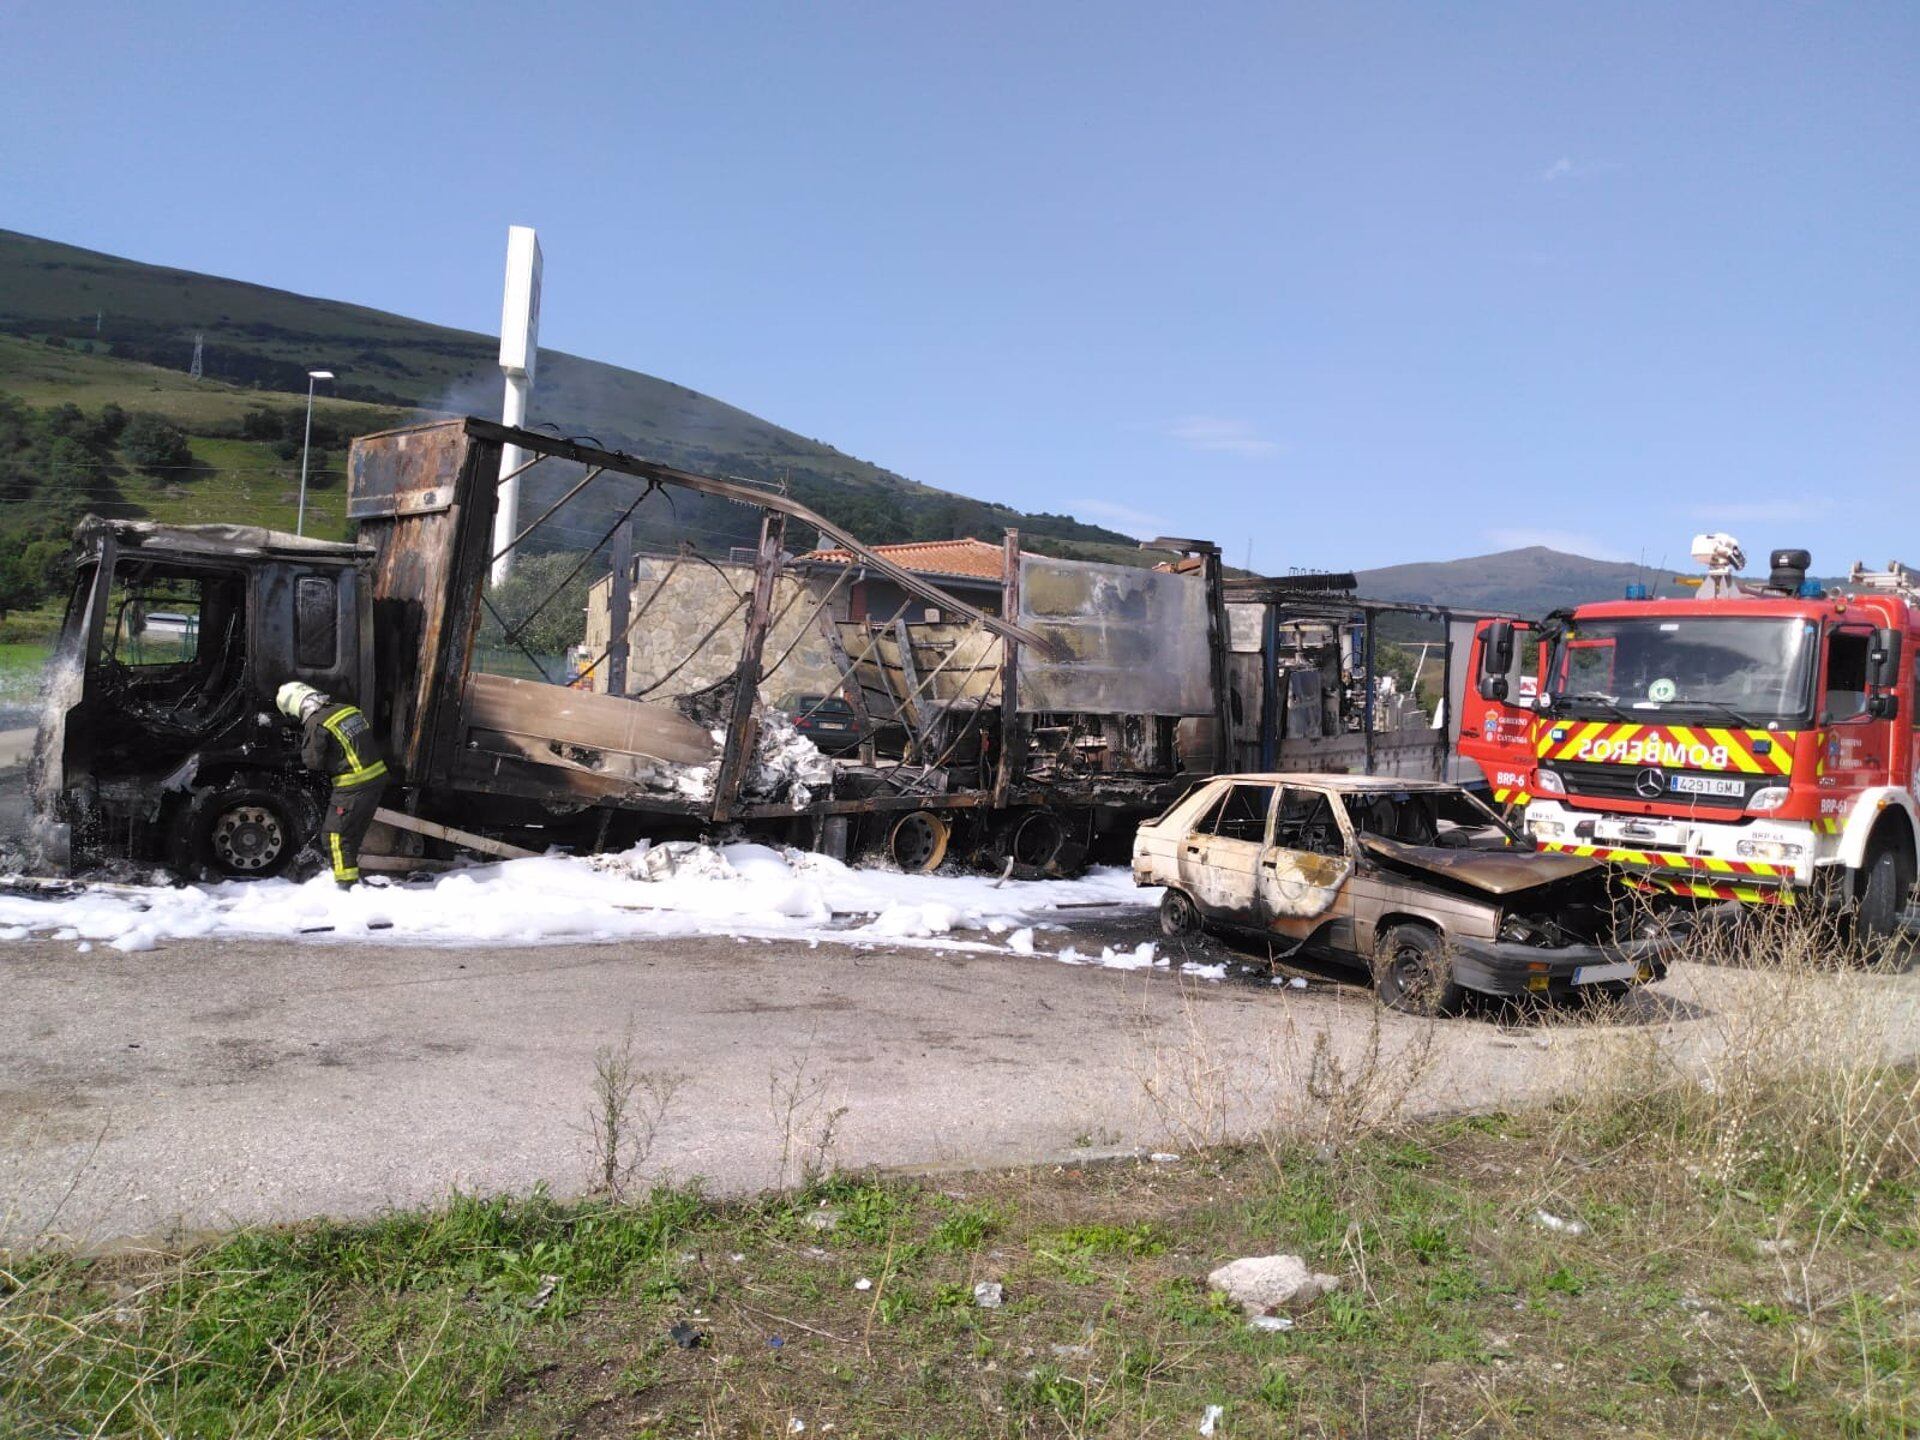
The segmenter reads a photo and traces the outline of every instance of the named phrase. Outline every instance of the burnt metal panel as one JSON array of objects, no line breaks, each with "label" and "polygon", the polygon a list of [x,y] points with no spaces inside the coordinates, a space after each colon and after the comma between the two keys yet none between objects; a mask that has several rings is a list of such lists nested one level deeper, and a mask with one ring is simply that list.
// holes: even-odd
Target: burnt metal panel
[{"label": "burnt metal panel", "polygon": [[1214,714],[1207,589],[1202,576],[1022,555],[1020,564],[1019,617],[1022,626],[1046,637],[1063,653],[1058,660],[1021,646],[1018,656],[1018,706],[1021,713],[1075,713],[1204,716]]},{"label": "burnt metal panel", "polygon": [[446,512],[453,503],[469,440],[460,421],[431,423],[359,438],[352,444],[347,518],[361,520]]},{"label": "burnt metal panel", "polygon": [[436,781],[458,750],[461,710],[487,566],[500,454],[499,444],[471,434],[471,422],[455,420],[365,436],[354,440],[349,459],[349,514],[360,521],[360,541],[373,547],[372,590],[375,643],[373,711],[388,757],[414,784]]}]

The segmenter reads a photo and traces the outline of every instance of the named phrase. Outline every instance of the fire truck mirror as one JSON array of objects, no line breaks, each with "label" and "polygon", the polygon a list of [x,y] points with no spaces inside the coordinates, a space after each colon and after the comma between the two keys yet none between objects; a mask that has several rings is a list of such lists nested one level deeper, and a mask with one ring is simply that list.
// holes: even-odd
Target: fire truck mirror
[{"label": "fire truck mirror", "polygon": [[1870,651],[1868,681],[1870,686],[1883,689],[1897,687],[1902,683],[1902,633],[1896,629],[1887,628],[1876,631]]},{"label": "fire truck mirror", "polygon": [[1507,675],[1513,666],[1515,635],[1511,621],[1497,619],[1486,621],[1479,632],[1480,660],[1477,690],[1484,700],[1505,701],[1509,693]]}]

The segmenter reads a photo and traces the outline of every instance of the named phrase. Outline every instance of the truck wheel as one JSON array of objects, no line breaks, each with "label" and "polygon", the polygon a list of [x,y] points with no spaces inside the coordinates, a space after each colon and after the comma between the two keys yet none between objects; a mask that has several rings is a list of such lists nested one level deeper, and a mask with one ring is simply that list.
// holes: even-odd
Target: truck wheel
[{"label": "truck wheel", "polygon": [[1858,877],[1856,923],[1860,938],[1875,944],[1895,938],[1901,933],[1901,919],[1914,883],[1914,867],[1906,852],[1897,845],[1883,844],[1870,854]]},{"label": "truck wheel", "polygon": [[240,783],[200,794],[189,811],[185,829],[188,852],[201,870],[214,879],[267,878],[283,873],[307,842],[312,825],[305,806],[275,790],[254,784]]},{"label": "truck wheel", "polygon": [[1163,935],[1169,938],[1189,938],[1198,936],[1203,930],[1202,918],[1192,900],[1182,892],[1170,888],[1164,891],[1159,907],[1159,921]]},{"label": "truck wheel", "polygon": [[1083,869],[1088,845],[1074,833],[1068,816],[1051,810],[1037,808],[1020,812],[998,831],[995,838],[1001,863],[1012,860],[1012,877],[1022,879],[1066,878],[1077,874]]},{"label": "truck wheel", "polygon": [[931,812],[922,810],[908,813],[893,826],[889,836],[888,847],[891,858],[904,873],[932,873],[945,859],[951,832],[947,820]]},{"label": "truck wheel", "polygon": [[1456,1012],[1464,999],[1464,989],[1456,983],[1439,934],[1424,925],[1398,924],[1383,932],[1376,941],[1372,973],[1379,1001],[1390,1009],[1423,1016],[1441,1016]]}]

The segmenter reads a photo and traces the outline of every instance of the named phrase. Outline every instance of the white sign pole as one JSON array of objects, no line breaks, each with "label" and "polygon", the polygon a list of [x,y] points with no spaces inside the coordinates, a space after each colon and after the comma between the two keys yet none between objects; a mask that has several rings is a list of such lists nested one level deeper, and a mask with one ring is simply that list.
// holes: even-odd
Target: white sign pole
[{"label": "white sign pole", "polygon": [[[542,266],[542,256],[535,231],[528,226],[509,227],[499,362],[506,378],[502,420],[509,427],[524,426],[536,366]],[[519,446],[503,446],[494,530],[491,582],[496,587],[509,578],[514,553],[506,549],[518,532],[520,479],[512,474],[530,458]]]}]

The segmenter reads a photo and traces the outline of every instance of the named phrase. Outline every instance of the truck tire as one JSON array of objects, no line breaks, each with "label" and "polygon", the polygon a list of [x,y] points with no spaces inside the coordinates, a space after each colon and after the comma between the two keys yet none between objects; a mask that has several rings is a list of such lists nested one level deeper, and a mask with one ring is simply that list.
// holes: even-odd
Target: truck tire
[{"label": "truck tire", "polygon": [[888,838],[888,854],[901,871],[908,873],[933,873],[945,859],[952,830],[945,818],[930,811],[920,810],[903,815],[891,828]]},{"label": "truck tire", "polygon": [[199,873],[214,879],[261,879],[281,875],[306,846],[314,829],[313,816],[299,797],[268,786],[241,780],[198,794],[188,810],[183,828],[187,854]]},{"label": "truck tire", "polygon": [[1377,997],[1385,1007],[1404,1013],[1433,1017],[1453,1014],[1460,1008],[1466,992],[1454,979],[1451,963],[1445,953],[1441,936],[1428,926],[1403,922],[1383,931],[1376,940],[1372,970]]},{"label": "truck tire", "polygon": [[1900,845],[1881,843],[1870,852],[1857,878],[1856,924],[1859,938],[1871,944],[1877,944],[1894,939],[1902,933],[1901,920],[1915,881],[1914,862]]},{"label": "truck tire", "polygon": [[1199,937],[1203,930],[1203,921],[1197,908],[1189,897],[1177,889],[1169,888],[1164,891],[1159,907],[1159,921],[1163,936],[1174,939]]}]

